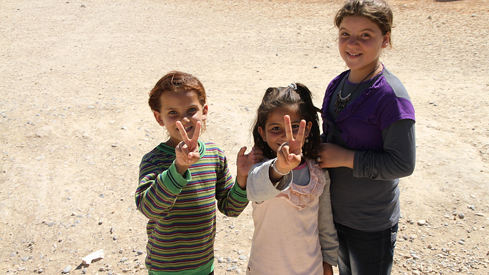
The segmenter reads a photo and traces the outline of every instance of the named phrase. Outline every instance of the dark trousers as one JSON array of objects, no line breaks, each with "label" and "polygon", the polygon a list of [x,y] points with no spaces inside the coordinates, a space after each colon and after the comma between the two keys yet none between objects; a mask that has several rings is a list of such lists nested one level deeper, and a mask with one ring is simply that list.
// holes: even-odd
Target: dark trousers
[{"label": "dark trousers", "polygon": [[396,242],[398,228],[398,224],[383,231],[371,232],[362,231],[350,228],[340,224],[335,223],[338,235],[339,244],[338,259],[338,264],[340,275],[387,275],[391,273],[393,261],[394,250]]}]

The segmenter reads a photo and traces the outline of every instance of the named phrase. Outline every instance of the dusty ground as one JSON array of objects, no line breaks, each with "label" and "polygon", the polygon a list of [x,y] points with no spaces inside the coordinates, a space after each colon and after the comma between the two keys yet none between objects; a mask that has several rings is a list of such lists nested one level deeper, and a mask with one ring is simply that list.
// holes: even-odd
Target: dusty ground
[{"label": "dusty ground", "polygon": [[[145,218],[135,210],[133,194],[137,185],[138,167],[141,156],[166,138],[165,133],[156,123],[146,103],[149,90],[164,73],[176,69],[192,73],[200,78],[208,92],[210,114],[207,131],[201,139],[214,141],[225,150],[235,171],[235,154],[242,145],[251,145],[249,131],[255,110],[265,89],[270,86],[283,86],[296,81],[306,84],[313,92],[318,106],[330,80],[345,68],[337,50],[332,18],[341,3],[336,1],[270,1],[110,0],[106,1],[52,0],[26,1],[0,0],[0,154],[0,271],[4,274],[59,274],[64,270],[74,274],[144,274]],[[489,274],[489,95],[489,0],[444,2],[391,0],[396,26],[393,32],[394,48],[387,51],[382,58],[387,67],[401,79],[409,91],[417,113],[417,168],[413,175],[401,181],[402,216],[393,274]],[[233,220],[219,215],[216,248],[216,274],[244,273],[253,230],[250,207],[238,218]],[[105,258],[86,267],[81,267],[81,258],[99,249],[104,249]]]}]

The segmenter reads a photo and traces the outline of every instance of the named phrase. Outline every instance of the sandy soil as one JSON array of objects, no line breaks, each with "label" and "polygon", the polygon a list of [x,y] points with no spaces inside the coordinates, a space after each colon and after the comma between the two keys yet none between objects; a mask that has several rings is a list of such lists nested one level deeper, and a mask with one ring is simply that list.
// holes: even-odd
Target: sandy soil
[{"label": "sandy soil", "polygon": [[[141,156],[166,138],[165,132],[157,125],[146,103],[149,90],[164,73],[176,69],[192,73],[199,77],[208,91],[210,113],[207,130],[202,139],[216,142],[225,150],[235,172],[235,156],[241,146],[252,144],[249,131],[258,103],[268,86],[284,86],[291,82],[302,82],[312,90],[319,106],[329,80],[346,68],[338,53],[332,19],[341,2],[335,1],[253,0],[203,1],[53,0],[27,1],[0,0],[0,154],[0,269],[3,274],[61,274],[63,270],[72,274],[144,274],[145,219],[135,208],[133,194],[138,183],[138,167]],[[417,168],[413,175],[401,181],[402,214],[393,274],[489,274],[489,107],[489,0],[460,1],[392,0],[396,27],[393,32],[393,48],[384,53],[382,61],[407,87],[417,112]],[[239,218],[233,219],[219,215],[216,247],[216,274],[244,274],[250,247],[253,227],[249,206]],[[104,250],[105,258],[86,267],[81,266],[81,258],[100,249]]]}]

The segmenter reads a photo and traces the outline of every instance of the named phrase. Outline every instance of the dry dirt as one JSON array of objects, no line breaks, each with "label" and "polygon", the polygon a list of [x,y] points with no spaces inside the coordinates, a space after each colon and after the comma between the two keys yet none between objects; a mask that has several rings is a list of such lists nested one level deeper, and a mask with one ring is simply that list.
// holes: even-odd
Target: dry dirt
[{"label": "dry dirt", "polygon": [[[149,90],[162,75],[174,69],[190,72],[200,78],[207,90],[210,113],[207,130],[201,139],[216,142],[225,150],[234,172],[236,154],[242,145],[251,146],[250,128],[257,106],[266,88],[270,86],[284,86],[291,82],[303,82],[313,91],[317,105],[322,101],[323,93],[330,80],[346,68],[337,51],[336,32],[332,23],[334,13],[341,5],[340,1],[248,0],[210,1],[172,0],[158,1],[0,0],[0,154],[0,271],[4,274],[61,274],[63,270],[73,274],[145,274],[145,218],[136,211],[133,194],[138,183],[138,167],[141,156],[166,139],[166,134],[156,123],[146,102]],[[390,0],[395,15],[394,48],[385,52],[381,60],[406,85],[416,109],[417,123],[417,166],[413,175],[401,181],[402,214],[393,274],[489,274],[489,71],[489,0],[458,1]],[[250,207],[239,217],[235,219],[219,215],[216,245],[216,274],[244,274],[253,230]],[[104,250],[105,258],[84,268],[81,258],[100,249]]]}]

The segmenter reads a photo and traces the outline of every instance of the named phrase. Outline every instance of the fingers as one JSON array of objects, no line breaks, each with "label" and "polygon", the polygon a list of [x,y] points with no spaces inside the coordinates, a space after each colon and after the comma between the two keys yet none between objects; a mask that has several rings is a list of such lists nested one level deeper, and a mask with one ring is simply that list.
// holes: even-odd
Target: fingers
[{"label": "fingers", "polygon": [[183,124],[179,121],[177,121],[176,124],[177,127],[184,143],[188,144],[190,140],[189,139],[184,127],[183,128]]},{"label": "fingers", "polygon": [[199,137],[201,128],[201,123],[199,120],[196,124],[194,132],[192,137],[190,140],[185,129],[180,121],[177,121],[176,124],[177,127],[184,143],[190,146],[192,144],[197,144],[197,141]]},{"label": "fingers", "polygon": [[296,137],[296,140],[303,144],[305,139],[305,134],[306,122],[305,120],[301,120],[298,133]]},{"label": "fingers", "polygon": [[287,142],[288,140],[289,142],[294,140],[293,135],[291,123],[290,117],[289,115],[285,115],[284,117],[285,129]]},{"label": "fingers", "polygon": [[301,119],[300,123],[299,128],[297,135],[294,140],[292,127],[290,117],[289,115],[285,115],[284,118],[286,136],[287,142],[291,143],[294,141],[298,141],[302,144],[304,142],[305,138],[306,121]]},{"label": "fingers", "polygon": [[241,147],[238,153],[238,157],[243,156],[244,156],[247,149],[247,148],[248,147],[244,146],[242,147]]},{"label": "fingers", "polygon": [[196,124],[196,127],[191,140],[197,142],[198,139],[200,135],[201,126],[201,122],[199,120]]}]

